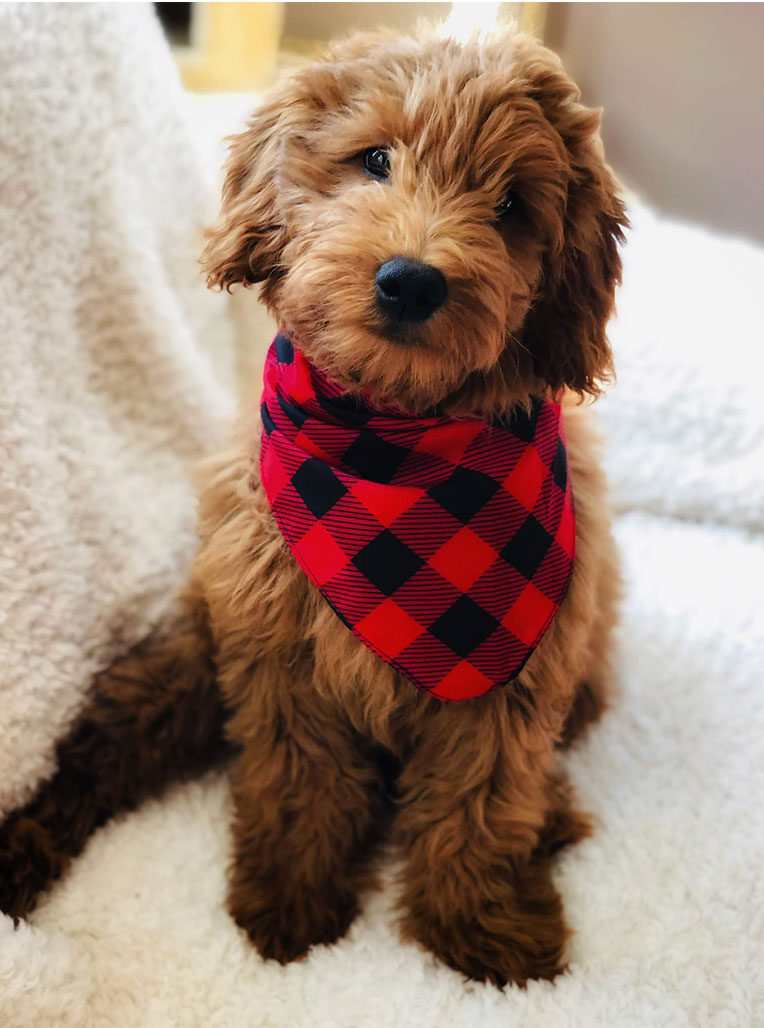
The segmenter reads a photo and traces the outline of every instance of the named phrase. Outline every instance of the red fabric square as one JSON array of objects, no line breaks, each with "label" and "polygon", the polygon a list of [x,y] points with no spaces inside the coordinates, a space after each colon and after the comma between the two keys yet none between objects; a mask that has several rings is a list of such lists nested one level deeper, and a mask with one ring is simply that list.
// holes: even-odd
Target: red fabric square
[{"label": "red fabric square", "polygon": [[575,519],[572,506],[566,505],[563,510],[561,516],[561,520],[555,537],[557,542],[567,555],[572,558],[575,552]]},{"label": "red fabric square", "polygon": [[321,460],[330,466],[333,463],[331,458],[318,444],[313,441],[307,433],[300,431],[295,438],[295,445],[302,451]]},{"label": "red fabric square", "polygon": [[289,481],[289,476],[286,472],[279,457],[275,446],[269,446],[263,450],[262,460],[261,479],[266,487],[267,496],[271,505],[275,502],[284,487]]},{"label": "red fabric square", "polygon": [[321,586],[338,573],[348,562],[348,558],[319,520],[317,520],[294,547],[294,551],[303,567],[309,570],[311,576],[317,585]]},{"label": "red fabric square", "polygon": [[497,559],[497,552],[466,526],[447,541],[429,560],[429,564],[445,578],[466,593],[473,584]]},{"label": "red fabric square", "polygon": [[417,621],[402,610],[394,600],[387,598],[369,614],[355,625],[355,630],[361,634],[387,657],[393,659],[415,640],[423,632],[423,628]]},{"label": "red fabric square", "polygon": [[520,459],[513,470],[503,483],[505,489],[521,503],[529,512],[534,507],[547,474],[547,470],[534,447],[530,445],[524,451]]},{"label": "red fabric square", "polygon": [[527,646],[532,646],[556,608],[554,603],[550,600],[531,583],[529,583],[507,613],[502,622],[504,626]]},{"label": "red fabric square", "polygon": [[469,445],[484,429],[485,425],[481,421],[464,419],[447,424],[436,426],[425,431],[414,449],[440,458],[454,464],[458,464],[460,458]]},{"label": "red fabric square", "polygon": [[433,694],[438,698],[444,700],[460,700],[482,695],[491,689],[494,683],[467,660],[463,660],[452,668],[445,677],[441,680]]},{"label": "red fabric square", "polygon": [[396,519],[412,507],[422,496],[422,490],[414,487],[399,486],[394,488],[384,484],[364,479],[356,479],[351,486],[351,491],[364,507],[369,512],[386,527],[390,526]]}]

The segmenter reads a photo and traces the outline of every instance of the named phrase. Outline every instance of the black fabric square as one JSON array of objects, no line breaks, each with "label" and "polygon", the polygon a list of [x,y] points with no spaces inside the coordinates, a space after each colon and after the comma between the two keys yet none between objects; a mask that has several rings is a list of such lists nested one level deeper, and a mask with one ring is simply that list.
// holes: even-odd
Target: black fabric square
[{"label": "black fabric square", "polygon": [[271,417],[265,402],[261,403],[261,418],[266,434],[269,435],[274,431],[276,426]]},{"label": "black fabric square", "polygon": [[280,364],[292,364],[294,361],[294,350],[291,341],[285,336],[278,334],[275,338],[273,343],[277,360]]},{"label": "black fabric square", "polygon": [[331,397],[317,396],[318,401],[324,410],[331,416],[342,423],[354,427],[360,427],[367,423],[373,414],[360,398],[352,395],[342,395],[337,397]]},{"label": "black fabric square", "polygon": [[307,419],[307,415],[299,408],[291,404],[279,395],[278,402],[283,412],[297,428],[301,428]]},{"label": "black fabric square", "polygon": [[449,478],[428,490],[429,495],[447,511],[465,525],[492,498],[499,488],[499,483],[481,472],[459,466]]},{"label": "black fabric square", "polygon": [[380,533],[355,556],[352,562],[365,577],[384,594],[389,596],[415,574],[424,563],[422,559],[387,529]]},{"label": "black fabric square", "polygon": [[513,567],[530,581],[540,566],[552,542],[552,537],[532,515],[529,515],[501,552],[501,556]]},{"label": "black fabric square", "polygon": [[347,489],[338,479],[330,467],[317,458],[307,458],[292,477],[292,483],[309,510],[319,519],[325,515],[346,493]]},{"label": "black fabric square", "polygon": [[521,408],[513,412],[507,424],[507,428],[515,435],[526,442],[531,442],[535,435],[539,415],[542,405],[542,401],[534,397],[531,401],[530,411],[526,411]]},{"label": "black fabric square", "polygon": [[567,456],[565,447],[561,439],[558,439],[556,450],[551,469],[553,479],[557,486],[563,491],[566,489],[567,481]]},{"label": "black fabric square", "polygon": [[465,595],[461,597],[429,627],[429,632],[461,657],[466,657],[480,645],[497,628],[498,622],[482,607]]},{"label": "black fabric square", "polygon": [[382,483],[389,483],[408,454],[410,450],[382,440],[373,431],[361,430],[342,458],[343,462],[362,478]]}]

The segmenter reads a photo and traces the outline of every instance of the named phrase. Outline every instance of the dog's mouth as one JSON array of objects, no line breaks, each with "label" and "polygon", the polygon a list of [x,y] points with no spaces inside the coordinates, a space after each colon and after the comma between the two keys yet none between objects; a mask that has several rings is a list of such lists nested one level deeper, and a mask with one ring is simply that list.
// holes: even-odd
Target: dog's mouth
[{"label": "dog's mouth", "polygon": [[385,320],[377,324],[369,326],[371,333],[381,340],[394,345],[415,348],[428,349],[431,345],[428,338],[428,333],[422,330],[422,326]]}]

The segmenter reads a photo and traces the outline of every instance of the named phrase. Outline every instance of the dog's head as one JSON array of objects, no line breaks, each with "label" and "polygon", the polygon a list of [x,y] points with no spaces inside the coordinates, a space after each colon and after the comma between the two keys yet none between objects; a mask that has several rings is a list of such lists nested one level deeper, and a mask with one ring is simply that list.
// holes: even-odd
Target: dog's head
[{"label": "dog's head", "polygon": [[282,325],[296,334],[309,358],[350,390],[365,388],[372,396],[419,412],[440,403],[453,412],[491,414],[560,387],[594,394],[612,361],[605,333],[621,268],[617,248],[626,218],[598,141],[599,113],[581,106],[578,92],[553,54],[528,37],[510,31],[490,41],[462,43],[443,38],[401,39],[362,35],[335,47],[323,61],[294,71],[276,87],[231,148],[220,221],[211,232],[204,259],[211,285],[263,282],[262,297]]}]

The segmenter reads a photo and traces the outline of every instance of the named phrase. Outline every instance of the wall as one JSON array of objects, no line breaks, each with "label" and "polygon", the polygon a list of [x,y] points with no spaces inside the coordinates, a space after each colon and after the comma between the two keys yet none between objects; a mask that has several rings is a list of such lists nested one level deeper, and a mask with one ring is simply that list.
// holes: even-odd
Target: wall
[{"label": "wall", "polygon": [[662,210],[734,233],[764,241],[764,5],[732,3],[602,3],[561,3],[548,5],[545,38],[548,45],[559,52],[569,72],[580,83],[586,103],[605,106],[603,135],[609,160],[626,183]]},{"label": "wall", "polygon": [[413,28],[419,19],[433,20],[446,18],[451,8],[451,3],[406,2],[402,3],[382,2],[356,3],[314,3],[290,2],[285,5],[285,19],[284,34],[287,39],[320,40],[343,36],[353,30],[372,30],[382,26],[399,29]]}]

